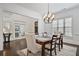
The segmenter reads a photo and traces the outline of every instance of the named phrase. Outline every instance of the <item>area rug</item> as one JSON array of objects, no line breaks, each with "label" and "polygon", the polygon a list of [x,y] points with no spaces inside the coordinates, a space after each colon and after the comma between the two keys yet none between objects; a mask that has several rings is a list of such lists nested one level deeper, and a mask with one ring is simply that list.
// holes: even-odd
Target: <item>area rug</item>
[{"label": "area rug", "polygon": [[[57,47],[57,55],[56,56],[76,56],[76,53],[77,47],[70,46],[66,45],[65,46],[64,44],[63,49],[62,48],[60,52],[58,49]],[[28,56],[41,56],[41,51],[40,51],[34,54],[32,53],[28,53]],[[50,55],[48,51],[45,51],[45,56],[49,56]],[[55,56],[55,54],[53,50],[52,55],[53,56]]]}]

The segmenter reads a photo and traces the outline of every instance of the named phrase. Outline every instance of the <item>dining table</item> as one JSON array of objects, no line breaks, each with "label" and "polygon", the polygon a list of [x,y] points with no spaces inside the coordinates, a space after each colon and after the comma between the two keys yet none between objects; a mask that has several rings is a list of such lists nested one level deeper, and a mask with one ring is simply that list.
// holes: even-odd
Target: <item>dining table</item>
[{"label": "dining table", "polygon": [[42,47],[41,52],[41,56],[45,56],[45,45],[51,42],[51,37],[47,37],[41,36],[42,37],[39,36],[37,37],[36,38],[36,43],[41,45],[41,49]]}]

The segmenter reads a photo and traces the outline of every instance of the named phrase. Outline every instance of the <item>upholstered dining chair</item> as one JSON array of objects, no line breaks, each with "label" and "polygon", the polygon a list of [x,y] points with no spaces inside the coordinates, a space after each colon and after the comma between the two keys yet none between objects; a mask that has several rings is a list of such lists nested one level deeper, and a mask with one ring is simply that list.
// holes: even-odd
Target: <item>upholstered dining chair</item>
[{"label": "upholstered dining chair", "polygon": [[19,56],[28,56],[28,51],[26,47],[25,49],[19,50],[16,51]]},{"label": "upholstered dining chair", "polygon": [[33,33],[27,33],[26,36],[27,48],[27,50],[34,54],[40,51],[41,50],[41,46],[40,45],[36,43],[35,36]]}]

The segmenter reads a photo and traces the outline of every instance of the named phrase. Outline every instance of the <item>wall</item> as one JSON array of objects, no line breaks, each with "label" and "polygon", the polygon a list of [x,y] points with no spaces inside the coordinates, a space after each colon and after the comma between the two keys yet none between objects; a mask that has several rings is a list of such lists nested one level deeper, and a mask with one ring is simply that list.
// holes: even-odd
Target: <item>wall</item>
[{"label": "wall", "polygon": [[3,50],[3,36],[2,32],[3,34],[2,29],[2,16],[3,18],[2,13],[3,15],[1,8],[0,10],[0,50]]},{"label": "wall", "polygon": [[[0,4],[0,7],[4,10],[8,10],[6,11],[13,12],[10,14],[9,12],[8,15],[9,13],[8,17],[9,16],[13,15],[11,14],[14,13],[26,16],[27,17],[31,17],[31,19],[34,18],[33,20],[38,20],[38,32],[40,33],[44,32],[44,28],[43,25],[44,27],[43,23],[44,25],[42,18],[40,14],[36,12],[23,7],[16,4],[9,4],[5,3],[7,4],[4,3],[2,4]],[[14,20],[9,20],[12,22]],[[5,15],[5,14],[4,13],[4,15]]]},{"label": "wall", "polygon": [[51,23],[49,24],[44,24],[44,32],[47,32],[49,36],[50,34],[51,36],[52,30],[52,24]]},{"label": "wall", "polygon": [[[3,24],[4,26],[5,22],[9,22],[11,27],[10,29],[12,30],[10,32],[12,33],[11,38],[11,40],[16,40],[15,35],[15,23],[19,23],[18,22],[22,24],[25,24],[25,32],[28,33],[29,32],[34,33],[34,22],[35,22],[34,18],[22,16],[22,15],[12,13],[8,12],[4,12],[4,10],[2,9],[0,9],[0,51],[3,50]],[[19,36],[19,38],[20,38],[20,37]],[[21,38],[22,38],[22,37],[21,36]]]},{"label": "wall", "polygon": [[55,14],[57,15],[55,15],[57,20],[59,18],[72,17],[72,27],[73,39],[78,39],[79,37],[79,25],[78,27],[79,23],[79,6],[76,6],[76,7],[65,10],[61,11]]},{"label": "wall", "polygon": [[[79,6],[77,6],[69,9],[65,9],[55,14],[56,18],[55,16],[55,19],[59,19],[68,17],[72,17],[72,32],[73,36],[72,39],[74,39],[79,40],[79,25],[78,27],[79,23]],[[44,31],[48,30],[46,29],[49,28],[50,25],[48,26],[44,25],[45,28]],[[52,26],[52,25],[51,24],[51,26]],[[51,29],[51,28],[50,27],[50,29]]]},{"label": "wall", "polygon": [[[79,25],[78,27],[79,23],[79,6],[77,6],[69,9],[65,9],[61,11],[56,13],[55,16],[56,16],[55,19],[59,19],[68,17],[72,17],[72,31],[73,35],[72,39],[74,39],[79,40]],[[49,28],[50,30],[52,25],[45,25],[44,23],[44,31],[47,31]],[[50,31],[53,31],[51,30],[48,31],[50,34]]]},{"label": "wall", "polygon": [[12,40],[21,39],[22,38],[26,38],[24,37],[15,38],[15,23],[24,24],[25,26],[25,30],[24,28],[25,32],[25,33],[32,32],[30,33],[34,33],[34,20],[35,22],[34,18],[29,17],[18,14],[12,13],[8,11],[4,11],[3,9],[4,17],[3,15],[4,20],[3,18],[3,24],[5,24],[5,22],[11,23],[10,24],[11,28],[10,29],[11,34],[12,32],[11,39]]},{"label": "wall", "polygon": [[42,34],[44,31],[44,23],[42,17],[38,19],[38,31],[39,35],[43,35]]},{"label": "wall", "polygon": [[[23,7],[16,4],[9,4],[5,3],[7,4],[0,4],[0,7],[4,10],[6,10],[10,12],[22,15],[34,18],[33,20],[38,20],[38,32],[40,33],[44,32],[44,23],[42,18],[40,14],[31,10],[28,9]],[[12,16],[10,15],[12,14],[8,15],[8,16]],[[12,21],[12,20],[11,19],[11,21]]]},{"label": "wall", "polygon": [[39,19],[41,15],[38,13],[34,11],[28,9],[16,4],[8,3],[2,3],[1,5],[0,3],[0,8],[1,8],[8,11],[15,13],[16,13],[27,16]]},{"label": "wall", "polygon": [[[16,39],[15,36],[15,23],[17,22],[18,24],[18,22],[22,24],[25,24],[25,32],[28,33],[29,32],[34,33],[34,24],[35,20],[40,18],[40,15],[37,13],[33,11],[27,9],[21,6],[14,4],[0,4],[0,9],[1,7],[0,12],[0,50],[3,50],[3,28],[2,28],[5,23],[5,22],[9,22],[11,27],[10,29],[12,30],[10,32],[13,34],[11,36],[11,40],[15,40]],[[42,24],[41,23],[41,25],[42,25]],[[20,37],[19,36],[19,38],[20,38]]]}]

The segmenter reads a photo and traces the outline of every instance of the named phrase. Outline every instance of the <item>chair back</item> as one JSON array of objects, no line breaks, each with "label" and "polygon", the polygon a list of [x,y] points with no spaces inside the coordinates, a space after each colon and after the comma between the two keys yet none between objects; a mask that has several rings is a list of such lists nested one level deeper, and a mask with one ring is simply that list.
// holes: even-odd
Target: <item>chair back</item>
[{"label": "chair back", "polygon": [[52,41],[53,40],[57,38],[57,35],[53,35],[52,37]]},{"label": "chair back", "polygon": [[63,39],[63,33],[61,33],[60,36],[61,39]]},{"label": "chair back", "polygon": [[51,44],[52,44],[56,43],[57,39],[57,35],[52,35],[52,37]]}]

